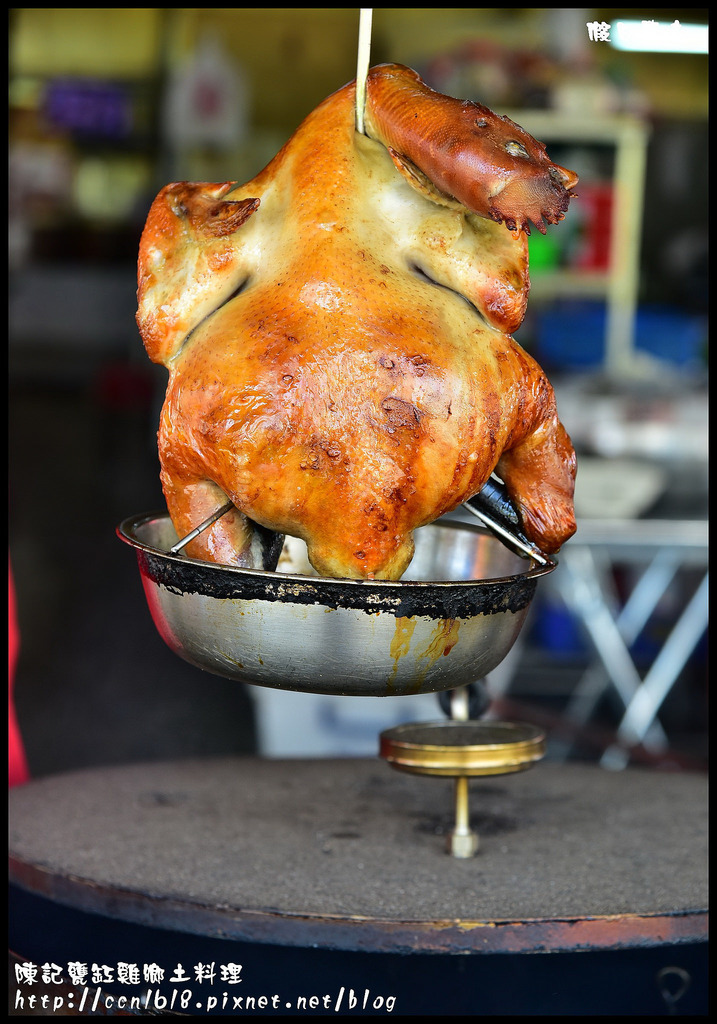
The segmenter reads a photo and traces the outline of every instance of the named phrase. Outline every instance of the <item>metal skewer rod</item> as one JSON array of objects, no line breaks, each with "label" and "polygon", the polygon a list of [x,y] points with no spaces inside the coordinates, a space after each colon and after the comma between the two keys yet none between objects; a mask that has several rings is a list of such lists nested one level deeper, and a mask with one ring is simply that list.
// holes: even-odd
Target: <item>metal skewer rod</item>
[{"label": "metal skewer rod", "polygon": [[369,69],[372,20],[373,9],[360,9],[358,47],[356,87],[356,129],[360,134],[365,134],[364,119],[366,96],[366,81]]},{"label": "metal skewer rod", "polygon": [[233,502],[229,501],[219,508],[197,527],[171,547],[169,553],[172,554],[177,554],[188,544],[201,533],[234,507]]},{"label": "metal skewer rod", "polygon": [[467,503],[462,506],[473,515],[483,522],[488,528],[504,539],[509,546],[516,548],[541,565],[546,565],[550,564],[550,560],[545,556],[537,548],[525,543],[486,514]]}]

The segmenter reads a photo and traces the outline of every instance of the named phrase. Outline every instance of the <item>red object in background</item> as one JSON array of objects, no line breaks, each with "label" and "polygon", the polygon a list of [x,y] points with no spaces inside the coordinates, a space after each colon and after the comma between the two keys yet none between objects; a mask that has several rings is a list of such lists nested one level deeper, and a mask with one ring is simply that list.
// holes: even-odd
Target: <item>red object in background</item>
[{"label": "red object in background", "polygon": [[97,399],[104,408],[114,411],[132,409],[147,410],[151,408],[154,395],[154,381],[148,370],[143,367],[115,361],[105,365],[100,371],[95,382],[95,390]]},{"label": "red object in background", "polygon": [[588,182],[581,182],[577,190],[582,220],[581,234],[573,262],[574,266],[584,270],[608,270],[610,266],[610,253],[613,200],[613,188],[610,183]]},{"label": "red object in background", "polygon": [[20,636],[18,624],[14,585],[11,566],[9,562],[8,567],[9,588],[8,603],[9,695],[8,735],[9,771],[8,783],[10,787],[29,781],[30,776],[23,743],[16,717],[13,694],[15,670],[20,644]]}]

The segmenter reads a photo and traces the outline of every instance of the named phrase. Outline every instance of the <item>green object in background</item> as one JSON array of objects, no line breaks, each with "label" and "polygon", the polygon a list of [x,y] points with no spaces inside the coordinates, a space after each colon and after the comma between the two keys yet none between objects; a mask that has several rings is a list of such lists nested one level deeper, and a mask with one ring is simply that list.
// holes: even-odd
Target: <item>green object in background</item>
[{"label": "green object in background", "polygon": [[542,235],[534,229],[529,238],[529,254],[530,270],[532,274],[551,271],[561,264],[562,244],[551,234]]}]

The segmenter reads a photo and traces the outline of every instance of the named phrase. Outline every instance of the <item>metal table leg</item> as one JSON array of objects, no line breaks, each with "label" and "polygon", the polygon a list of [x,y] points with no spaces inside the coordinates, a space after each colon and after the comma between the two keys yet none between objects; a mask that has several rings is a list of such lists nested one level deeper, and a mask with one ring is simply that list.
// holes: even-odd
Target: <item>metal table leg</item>
[{"label": "metal table leg", "polygon": [[[576,546],[572,550],[567,547],[561,559],[561,572],[556,582],[568,607],[578,615],[609,678],[626,709],[642,684],[642,680],[630,654],[628,647],[606,602],[600,584],[594,554],[589,548]],[[656,752],[663,752],[668,746],[667,738],[659,722],[654,722],[650,736],[645,736],[645,745]]]},{"label": "metal table leg", "polygon": [[616,733],[616,742],[604,752],[601,762],[604,767],[624,768],[629,760],[628,748],[639,743],[657,754],[667,749],[668,740],[656,715],[706,628],[708,619],[708,579],[706,575],[644,678],[640,675],[628,650],[650,617],[681,565],[680,551],[674,548],[662,548],[652,559],[621,610],[614,601],[610,608],[610,587],[607,576],[603,580],[594,551],[589,546],[566,547],[561,557],[561,572],[556,575],[555,582],[567,607],[577,615],[590,640],[598,659],[581,678],[568,706],[566,718],[585,725],[599,699],[611,683],[626,709]]},{"label": "metal table leg", "polygon": [[[657,552],[635,584],[623,607],[619,608],[617,595],[613,595],[611,615],[626,647],[631,647],[646,624],[679,569],[681,560],[678,552],[666,547]],[[564,712],[566,719],[578,726],[586,725],[600,699],[610,685],[610,678],[601,659],[597,659],[591,663],[578,682]],[[602,598],[608,605],[607,596],[612,590],[609,570],[612,564],[608,559],[608,571],[603,572],[598,580]],[[562,753],[565,758],[569,753],[569,744]],[[597,562],[593,569],[597,574]]]},{"label": "metal table leg", "polygon": [[624,747],[640,743],[655,720],[661,706],[678,676],[708,626],[708,574],[705,574],[694,595],[675,625],[639,688],[628,705],[617,731],[618,746],[609,748],[601,759],[609,766],[621,761],[624,754]]}]

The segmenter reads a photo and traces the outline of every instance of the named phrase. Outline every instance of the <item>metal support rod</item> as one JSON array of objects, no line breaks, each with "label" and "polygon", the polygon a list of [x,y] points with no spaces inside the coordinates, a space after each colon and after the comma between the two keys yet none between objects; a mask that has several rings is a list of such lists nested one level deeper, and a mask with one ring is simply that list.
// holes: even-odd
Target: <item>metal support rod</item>
[{"label": "metal support rod", "polygon": [[464,859],[472,857],[479,848],[479,838],[477,834],[470,826],[469,795],[469,780],[467,776],[459,776],[454,779],[454,826],[448,842],[449,851],[455,858]]},{"label": "metal support rod", "polygon": [[492,517],[468,503],[464,503],[462,507],[478,519],[490,530],[494,533],[505,543],[517,553],[532,559],[542,566],[550,564],[550,560],[535,546],[527,544],[514,534],[506,529]]},{"label": "metal support rod", "polygon": [[[466,859],[472,857],[479,848],[479,837],[470,827],[469,794],[469,777],[459,775],[454,780],[454,826],[448,838],[447,848],[449,853],[456,858]],[[451,691],[451,718],[456,721],[469,721],[469,687],[465,686]]]},{"label": "metal support rod", "polygon": [[452,720],[468,721],[470,716],[469,712],[470,706],[470,691],[468,686],[462,686],[451,691],[450,696],[450,716]]},{"label": "metal support rod", "polygon": [[208,528],[221,517],[234,507],[233,503],[230,501],[218,509],[209,517],[174,545],[170,549],[170,554],[177,554],[198,535]]}]

